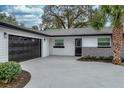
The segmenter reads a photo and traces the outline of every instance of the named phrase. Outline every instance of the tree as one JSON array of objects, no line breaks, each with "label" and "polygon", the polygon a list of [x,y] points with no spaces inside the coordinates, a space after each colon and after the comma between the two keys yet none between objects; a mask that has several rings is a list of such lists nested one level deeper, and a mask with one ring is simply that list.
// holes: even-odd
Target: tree
[{"label": "tree", "polygon": [[89,23],[91,17],[92,19],[92,15],[93,15],[95,11],[92,8],[92,6],[81,5],[79,6],[71,5],[61,6],[63,5],[58,6],[52,5],[48,5],[44,7],[44,14],[42,16],[42,28],[46,29],[53,28],[53,29],[60,28],[66,29],[71,28],[78,28],[87,26]]},{"label": "tree", "polygon": [[112,6],[107,5],[105,6],[101,6],[99,10],[95,15],[91,23],[91,26],[96,29],[99,30],[104,27],[104,26],[108,21],[111,22],[112,30],[112,42],[113,48],[112,46],[113,50],[113,58],[112,62],[115,64],[120,64],[121,62],[121,53],[123,41],[123,29],[124,13],[124,6],[115,5],[117,6],[111,5]]},{"label": "tree", "polygon": [[16,16],[9,15],[11,16],[6,17],[6,20],[5,21],[12,24],[17,25],[18,25],[18,23],[15,17]]},{"label": "tree", "polygon": [[6,13],[0,13],[0,21],[12,24],[17,25],[18,25],[18,23],[15,17],[16,16],[10,15],[6,15]]},{"label": "tree", "polygon": [[32,26],[32,30],[38,30],[38,26],[37,25],[33,25],[35,26]]},{"label": "tree", "polygon": [[0,21],[2,21],[6,19],[6,17],[7,17],[5,13],[0,13]]},{"label": "tree", "polygon": [[25,24],[21,22],[19,25],[21,27],[25,27]]}]

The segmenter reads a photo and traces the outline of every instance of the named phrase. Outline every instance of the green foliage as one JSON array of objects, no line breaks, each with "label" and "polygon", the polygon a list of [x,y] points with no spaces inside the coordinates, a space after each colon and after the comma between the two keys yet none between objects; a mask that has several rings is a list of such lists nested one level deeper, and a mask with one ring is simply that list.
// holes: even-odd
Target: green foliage
[{"label": "green foliage", "polygon": [[[89,56],[82,57],[79,59],[77,60],[84,61],[101,61],[108,62],[112,62],[113,56],[105,57],[101,56],[97,57],[95,56],[91,56],[87,55]],[[123,59],[122,58],[122,60],[123,60]]]},{"label": "green foliage", "polygon": [[99,30],[104,27],[107,22],[110,22],[113,27],[120,25],[124,22],[124,6],[118,5],[102,5],[98,10],[94,16],[91,22],[91,26],[96,29]]},{"label": "green foliage", "polygon": [[24,23],[20,23],[19,26],[24,28],[25,26],[25,24]]},{"label": "green foliage", "polygon": [[12,80],[13,79],[14,79],[19,75],[20,75],[22,71],[21,67],[18,63],[11,61],[13,62],[0,63],[0,81],[5,81],[5,83],[6,83]]},{"label": "green foliage", "polygon": [[100,13],[101,14],[97,13],[96,13],[94,17],[91,21],[91,26],[97,30],[101,30],[101,28],[103,28],[106,22],[106,19],[104,14]]},{"label": "green foliage", "polygon": [[32,30],[38,30],[38,26],[37,25],[33,25],[35,26],[32,26]]},{"label": "green foliage", "polygon": [[47,29],[58,29],[62,28],[66,29],[71,28],[78,28],[85,27],[89,25],[89,21],[91,20],[93,15],[94,15],[95,9],[94,11],[92,7],[94,6],[82,5],[77,5],[79,6],[71,5],[63,5],[65,6],[61,5],[58,6],[54,5],[48,5],[44,7],[44,14],[42,16],[42,28]]},{"label": "green foliage", "polygon": [[2,22],[9,23],[14,25],[18,25],[18,23],[15,16],[13,15],[8,15],[5,13],[0,13],[0,21]]}]

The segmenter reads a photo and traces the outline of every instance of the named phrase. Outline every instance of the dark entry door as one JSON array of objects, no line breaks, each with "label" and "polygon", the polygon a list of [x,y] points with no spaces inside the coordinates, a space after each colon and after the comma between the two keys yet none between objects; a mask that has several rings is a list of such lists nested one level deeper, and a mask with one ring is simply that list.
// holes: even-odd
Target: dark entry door
[{"label": "dark entry door", "polygon": [[41,57],[41,39],[32,38],[19,36],[11,35],[9,35],[9,61],[18,61],[16,62],[24,61],[35,58],[40,57]]},{"label": "dark entry door", "polygon": [[81,56],[82,54],[82,39],[80,38],[76,38],[75,41],[75,56]]}]

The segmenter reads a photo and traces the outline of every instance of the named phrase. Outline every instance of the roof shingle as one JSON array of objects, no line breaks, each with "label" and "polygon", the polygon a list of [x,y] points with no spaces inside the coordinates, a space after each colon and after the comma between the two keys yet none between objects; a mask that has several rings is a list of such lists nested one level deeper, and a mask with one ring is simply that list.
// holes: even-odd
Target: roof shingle
[{"label": "roof shingle", "polygon": [[112,33],[112,28],[110,27],[105,27],[102,29],[100,30],[102,31],[97,31],[94,29],[90,27],[84,28],[78,28],[64,29],[54,29],[42,31],[35,31],[25,28],[24,28],[17,26],[2,22],[0,22],[0,26],[7,27],[8,28],[17,29],[18,30],[27,32],[41,35],[53,37],[58,36],[86,36],[101,35],[111,35]]},{"label": "roof shingle", "polygon": [[53,36],[66,35],[94,35],[107,34],[112,34],[112,29],[110,27],[106,27],[102,29],[100,30],[102,31],[97,31],[90,27],[88,28],[80,28],[66,29],[56,29],[43,31],[43,33],[49,35]]}]

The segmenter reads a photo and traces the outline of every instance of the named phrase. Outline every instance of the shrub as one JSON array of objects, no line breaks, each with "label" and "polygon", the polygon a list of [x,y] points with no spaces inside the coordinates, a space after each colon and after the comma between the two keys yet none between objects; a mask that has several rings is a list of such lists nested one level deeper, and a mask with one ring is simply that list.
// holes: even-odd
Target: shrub
[{"label": "shrub", "polygon": [[9,82],[13,79],[14,79],[19,75],[20,75],[22,71],[21,67],[18,63],[11,61],[12,62],[0,63],[0,81],[5,82],[3,83],[8,83]]},{"label": "shrub", "polygon": [[[78,59],[78,60],[83,61],[101,61],[108,62],[112,62],[113,56],[106,57],[102,56],[97,57],[95,56],[91,56],[87,55],[89,56],[85,56]],[[122,57],[122,62],[124,62],[124,59]]]}]

